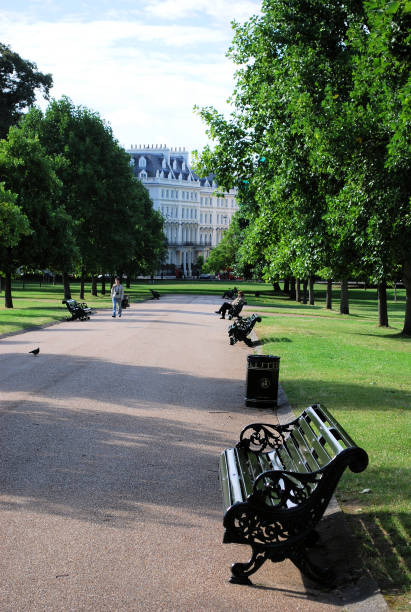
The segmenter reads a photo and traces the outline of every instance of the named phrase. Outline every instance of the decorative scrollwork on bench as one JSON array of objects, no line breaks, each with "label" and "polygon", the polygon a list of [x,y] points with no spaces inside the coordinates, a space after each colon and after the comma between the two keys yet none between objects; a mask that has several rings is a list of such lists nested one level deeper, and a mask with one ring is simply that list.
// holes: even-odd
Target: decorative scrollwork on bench
[{"label": "decorative scrollwork on bench", "polygon": [[286,426],[277,426],[269,424],[255,423],[257,424],[251,424],[244,428],[240,435],[240,441],[237,446],[242,447],[259,452],[261,452],[268,448],[273,450],[279,448],[283,445],[286,438],[285,434],[292,431],[292,427]]},{"label": "decorative scrollwork on bench", "polygon": [[323,476],[322,472],[317,472],[309,474],[292,473],[279,471],[268,471],[263,473],[255,480],[253,488],[253,497],[262,501],[269,507],[286,508],[292,505],[298,506],[307,501]]}]

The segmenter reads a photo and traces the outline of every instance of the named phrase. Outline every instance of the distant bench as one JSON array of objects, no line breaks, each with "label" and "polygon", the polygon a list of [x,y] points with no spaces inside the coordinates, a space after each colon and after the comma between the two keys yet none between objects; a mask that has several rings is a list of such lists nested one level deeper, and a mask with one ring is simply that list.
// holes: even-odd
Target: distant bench
[{"label": "distant bench", "polygon": [[71,320],[77,320],[75,319],[84,320],[90,319],[90,315],[92,314],[92,308],[88,307],[88,305],[84,302],[80,303],[73,299],[64,299],[61,303],[65,304],[71,315]]},{"label": "distant bench", "polygon": [[368,454],[356,444],[326,408],[316,404],[304,410],[300,416],[286,425],[276,425],[256,423],[246,426],[240,434],[240,440],[236,446],[223,452],[220,459],[220,478],[224,508],[224,543],[249,544],[253,550],[249,563],[236,563],[232,565],[230,583],[251,584],[249,578],[267,559],[277,563],[288,558],[308,577],[319,582],[330,583],[334,577],[328,568],[319,567],[312,563],[307,555],[307,548],[313,547],[320,537],[315,530],[347,465],[352,472],[362,472],[368,465]]},{"label": "distant bench", "polygon": [[150,289],[150,290],[152,294],[152,299],[155,299],[159,300],[160,298],[160,293],[154,290]]}]

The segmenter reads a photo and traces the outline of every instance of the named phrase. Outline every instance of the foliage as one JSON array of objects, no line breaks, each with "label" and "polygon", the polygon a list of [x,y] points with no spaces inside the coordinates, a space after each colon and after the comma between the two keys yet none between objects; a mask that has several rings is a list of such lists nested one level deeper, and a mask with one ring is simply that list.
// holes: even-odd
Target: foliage
[{"label": "foliage", "polygon": [[58,260],[61,247],[56,241],[56,233],[59,227],[67,227],[67,220],[62,209],[55,204],[61,185],[56,173],[58,162],[51,156],[47,155],[37,138],[27,136],[20,127],[12,126],[9,131],[7,139],[0,141],[0,178],[6,189],[16,194],[15,203],[18,207],[21,232],[19,241],[15,240],[7,247],[6,242],[0,245],[1,258],[6,271],[12,272],[19,266],[30,268],[45,268],[52,265]]},{"label": "foliage", "polygon": [[275,280],[280,276],[291,275],[300,278],[321,274],[340,279],[358,276],[381,283],[393,277],[400,266],[408,294],[404,330],[411,334],[410,187],[410,18],[409,3],[404,0],[396,2],[350,0],[346,2],[317,0],[264,0],[260,16],[254,16],[242,25],[234,23],[234,39],[228,54],[238,66],[235,88],[231,100],[235,110],[228,119],[211,107],[196,110],[207,124],[209,136],[216,141],[214,148],[207,147],[197,159],[197,167],[204,173],[215,170],[219,185],[238,188],[241,215],[246,219],[243,247],[251,265],[261,267],[266,279]]},{"label": "foliage", "polygon": [[26,108],[31,106],[35,103],[36,94],[39,90],[47,99],[49,91],[52,86],[52,76],[49,74],[44,74],[38,71],[35,63],[22,59],[17,53],[12,51],[8,46],[0,43],[0,139],[5,138],[10,126],[16,124]]},{"label": "foliage", "polygon": [[27,217],[22,211],[21,207],[16,204],[18,195],[6,189],[3,181],[0,185],[0,241],[6,248],[16,246],[23,235],[29,235],[31,231],[29,221]]}]

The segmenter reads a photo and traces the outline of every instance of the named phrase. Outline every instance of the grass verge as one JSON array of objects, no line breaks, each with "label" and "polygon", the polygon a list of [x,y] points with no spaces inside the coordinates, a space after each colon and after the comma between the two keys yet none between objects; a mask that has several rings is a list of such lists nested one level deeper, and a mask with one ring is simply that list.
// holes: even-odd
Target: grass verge
[{"label": "grass verge", "polygon": [[378,582],[392,610],[408,610],[410,603],[409,535],[411,531],[410,510],[410,475],[411,339],[399,336],[403,322],[404,294],[395,302],[390,294],[389,313],[391,328],[377,328],[377,309],[376,292],[355,290],[350,301],[350,316],[342,316],[333,311],[324,310],[323,294],[315,306],[299,305],[280,298],[267,298],[263,307],[255,304],[255,310],[263,315],[263,321],[257,330],[262,346],[261,352],[280,356],[280,381],[296,414],[312,403],[318,402],[326,405],[347,430],[354,440],[368,452],[370,461],[368,469],[360,474],[346,473],[337,490],[337,497],[351,528],[362,541],[363,561]]}]

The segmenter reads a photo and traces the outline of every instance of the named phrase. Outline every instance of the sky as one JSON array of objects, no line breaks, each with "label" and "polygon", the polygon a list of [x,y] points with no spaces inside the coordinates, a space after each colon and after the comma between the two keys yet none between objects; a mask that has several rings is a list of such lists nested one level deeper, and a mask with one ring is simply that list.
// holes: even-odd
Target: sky
[{"label": "sky", "polygon": [[0,10],[0,41],[8,45],[25,59],[35,62],[41,72],[52,74],[54,83],[51,96],[57,99],[66,94],[76,105],[85,106],[97,112],[111,125],[115,137],[125,149],[133,145],[155,144],[200,149],[208,142],[205,123],[192,111],[194,106],[213,106],[227,115],[231,111],[227,101],[233,90],[235,65],[225,56],[233,37],[231,23],[233,19],[241,23],[259,11],[261,0],[94,0],[89,1],[75,0],[2,0]]}]

